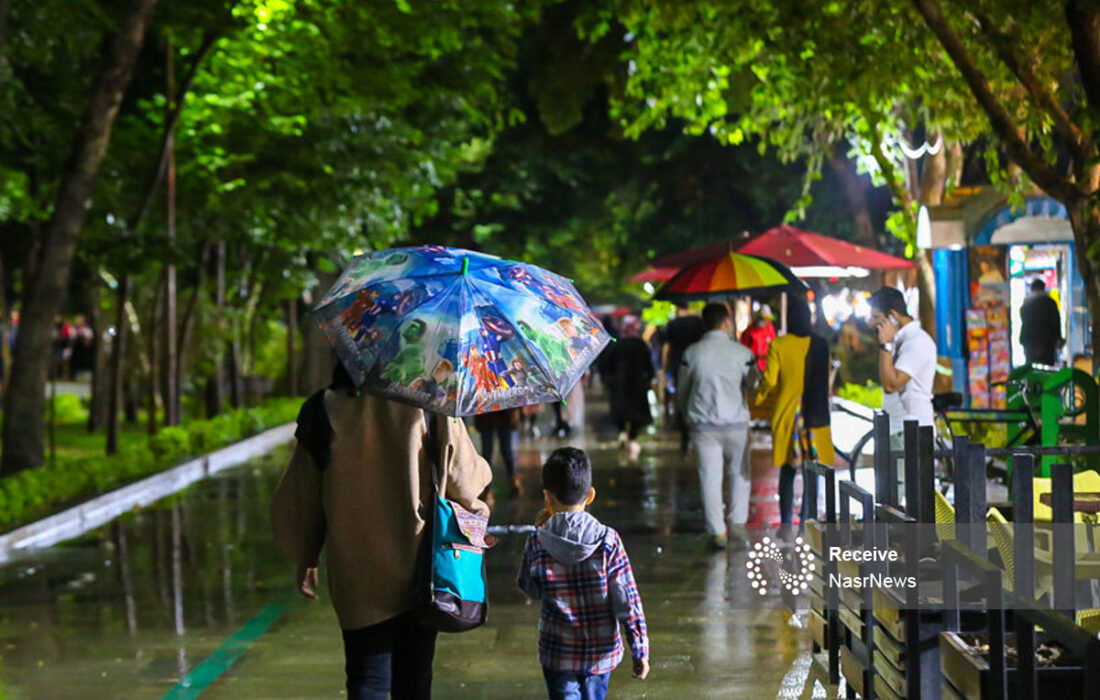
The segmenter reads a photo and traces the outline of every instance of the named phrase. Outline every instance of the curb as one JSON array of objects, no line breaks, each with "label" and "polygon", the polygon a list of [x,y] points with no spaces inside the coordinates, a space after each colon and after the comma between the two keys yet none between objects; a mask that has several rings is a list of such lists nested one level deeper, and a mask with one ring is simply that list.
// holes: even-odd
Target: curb
[{"label": "curb", "polygon": [[38,549],[46,548],[81,535],[102,525],[133,509],[145,507],[216,473],[263,455],[291,440],[296,425],[292,422],[269,430],[203,456],[195,458],[162,472],[97,497],[61,512],[17,529],[0,536],[0,564],[4,564]]}]

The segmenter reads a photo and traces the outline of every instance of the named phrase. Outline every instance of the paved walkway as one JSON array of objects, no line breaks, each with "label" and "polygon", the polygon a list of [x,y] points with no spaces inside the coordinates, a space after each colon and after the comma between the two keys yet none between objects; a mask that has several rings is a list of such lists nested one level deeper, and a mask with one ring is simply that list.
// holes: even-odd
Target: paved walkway
[{"label": "paved walkway", "polygon": [[[271,545],[266,506],[286,453],[226,473],[72,545],[51,549],[33,561],[0,569],[0,698],[183,698],[320,698],[342,696],[342,651],[335,618],[326,600],[314,603],[288,597],[291,571]],[[614,447],[591,434],[578,442],[593,454],[598,499],[592,512],[621,532],[636,569],[652,635],[653,673],[645,683],[631,679],[627,663],[612,677],[613,698],[775,698],[792,663],[809,648],[805,633],[792,626],[779,598],[760,605],[747,582],[744,553],[714,554],[705,551],[695,469],[680,458],[670,440],[650,439],[638,463],[627,462]],[[489,625],[468,634],[441,636],[436,663],[436,698],[541,698],[545,693],[535,654],[537,611],[513,585],[524,535],[506,535],[489,559],[491,615]],[[539,465],[556,440],[526,441],[521,444],[520,467],[526,495],[512,500],[497,492],[493,523],[529,523],[538,508]]]}]

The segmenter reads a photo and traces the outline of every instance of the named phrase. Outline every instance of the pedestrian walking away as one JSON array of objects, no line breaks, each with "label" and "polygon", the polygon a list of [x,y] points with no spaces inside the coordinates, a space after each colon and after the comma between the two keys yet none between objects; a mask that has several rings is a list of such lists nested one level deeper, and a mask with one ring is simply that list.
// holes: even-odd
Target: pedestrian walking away
[{"label": "pedestrian walking away", "polygon": [[649,401],[649,393],[655,373],[649,347],[640,337],[640,325],[636,318],[624,323],[623,337],[612,345],[608,359],[611,370],[611,386],[610,401],[612,418],[618,428],[620,446],[627,449],[631,458],[637,458],[640,452],[640,446],[637,439],[642,429],[653,422]]},{"label": "pedestrian walking away", "polygon": [[502,459],[505,466],[507,480],[512,497],[520,494],[520,483],[515,471],[516,461],[514,449],[514,442],[520,422],[520,409],[503,410],[474,416],[474,426],[481,436],[482,442],[482,456],[492,465],[495,441],[499,445]]},{"label": "pedestrian walking away", "polygon": [[774,315],[770,307],[764,303],[755,314],[752,322],[741,335],[740,342],[751,350],[754,356],[759,370],[764,372],[768,351],[771,343],[777,336],[774,324]]},{"label": "pedestrian walking away", "polygon": [[[780,470],[778,487],[781,525],[789,525],[792,521],[794,483],[797,470],[795,462],[796,426],[800,414],[803,427],[810,431],[813,451],[821,463],[832,464],[835,458],[829,419],[829,354],[827,342],[820,336],[811,332],[812,325],[810,308],[804,297],[792,296],[787,305],[787,334],[771,340],[756,401],[761,404],[773,391],[776,397],[771,423],[773,448],[772,465]],[[803,445],[802,452],[809,452],[811,445]]]},{"label": "pedestrian walking away", "polygon": [[1019,341],[1024,350],[1027,363],[1051,366],[1056,364],[1058,351],[1064,344],[1061,318],[1057,302],[1047,293],[1045,284],[1042,279],[1036,278],[1030,283],[1030,294],[1021,307],[1020,311],[1021,325],[1019,333]]},{"label": "pedestrian walking away", "polygon": [[[679,389],[676,376],[682,362],[683,355],[687,348],[700,340],[707,330],[702,318],[691,311],[686,303],[680,301],[677,305],[677,316],[666,325],[665,332],[665,342],[662,365],[665,374],[671,386],[669,398],[675,410],[675,394]],[[690,439],[690,430],[679,411],[675,411],[674,419],[679,432],[681,453],[686,454]]]},{"label": "pedestrian walking away", "polygon": [[[475,448],[461,420],[431,415],[415,407],[358,392],[342,364],[338,363],[330,387],[311,396],[300,411],[296,433],[297,445],[272,500],[272,517],[276,542],[296,564],[298,589],[307,598],[317,598],[318,558],[324,549],[329,591],[344,636],[348,699],[357,700],[399,699],[429,700],[436,632],[419,624],[413,616],[417,561],[426,524],[434,505],[433,463],[446,472],[446,497],[470,512],[487,517],[489,508],[477,498],[491,481],[491,469]],[[428,441],[429,419],[435,421],[434,440]]]},{"label": "pedestrian walking away", "polygon": [[567,446],[553,451],[543,467],[544,508],[536,518],[536,530],[528,539],[517,579],[520,589],[532,599],[541,602],[538,655],[551,700],[602,700],[607,694],[611,673],[625,656],[620,624],[630,647],[634,678],[644,680],[649,674],[649,642],[644,611],[629,558],[619,534],[585,511],[595,498],[590,458],[581,450]]},{"label": "pedestrian walking away", "polygon": [[[747,460],[749,415],[745,394],[746,379],[754,359],[750,351],[732,338],[733,321],[726,304],[711,303],[703,309],[703,319],[708,329],[701,340],[686,350],[678,376],[677,407],[689,425],[696,451],[706,530],[712,545],[719,549],[727,547],[729,526],[741,526],[747,521],[750,491]],[[724,479],[729,484],[728,517],[722,491]]]}]

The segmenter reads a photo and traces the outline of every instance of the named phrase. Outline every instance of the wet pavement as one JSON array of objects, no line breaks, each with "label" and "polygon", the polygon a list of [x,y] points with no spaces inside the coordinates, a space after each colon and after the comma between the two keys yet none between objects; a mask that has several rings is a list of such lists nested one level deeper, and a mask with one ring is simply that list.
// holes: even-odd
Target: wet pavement
[{"label": "wet pavement", "polygon": [[[269,498],[288,454],[284,451],[227,472],[86,537],[0,569],[0,698],[133,698],[194,697],[199,690],[204,698],[314,698],[342,696],[343,662],[339,632],[328,601],[311,602],[292,598],[292,570],[272,544],[267,512]],[[778,597],[769,609],[748,604],[755,595],[745,575],[745,552],[711,554],[704,547],[702,517],[694,466],[680,457],[671,439],[649,438],[638,462],[628,462],[612,443],[590,437],[573,441],[593,455],[597,499],[591,512],[621,532],[635,569],[650,626],[653,670],[648,682],[634,681],[626,663],[612,676],[612,698],[773,698],[810,646],[805,632],[793,626]],[[467,634],[441,636],[435,664],[436,698],[545,698],[536,652],[538,610],[514,587],[514,576],[526,535],[509,534],[487,559],[492,599],[488,625]],[[559,441],[524,439],[519,446],[520,472],[525,495],[513,500],[502,486],[497,492],[492,524],[529,524],[539,507],[539,465]]]}]

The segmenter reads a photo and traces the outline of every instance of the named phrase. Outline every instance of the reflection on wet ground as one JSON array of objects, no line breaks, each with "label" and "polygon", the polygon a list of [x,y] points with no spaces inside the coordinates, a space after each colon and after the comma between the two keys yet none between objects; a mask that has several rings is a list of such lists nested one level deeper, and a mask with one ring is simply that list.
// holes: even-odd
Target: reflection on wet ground
[{"label": "reflection on wet ground", "polygon": [[[290,568],[271,544],[267,511],[269,497],[287,455],[283,452],[226,473],[143,512],[133,514],[85,538],[0,570],[0,694],[13,698],[161,698],[267,604],[282,600],[292,584]],[[627,463],[611,443],[577,439],[593,456],[598,497],[592,512],[622,533],[638,577],[652,635],[653,673],[646,683],[631,680],[627,663],[613,676],[613,697],[673,697],[774,698],[794,660],[809,647],[805,634],[788,624],[790,614],[780,609],[751,609],[744,551],[716,555],[705,550],[695,470],[678,455],[671,440],[648,442],[639,462]],[[436,663],[436,698],[544,698],[543,683],[535,654],[537,611],[513,585],[525,535],[511,534],[492,553],[488,565],[492,595],[490,624],[469,634],[441,636]],[[202,694],[210,698],[296,698],[339,697],[342,693],[342,650],[334,615],[325,602],[292,601],[273,626]],[[521,442],[520,471],[526,496],[510,499],[503,484],[497,492],[493,523],[530,523],[539,506],[539,465],[556,441]]]}]

